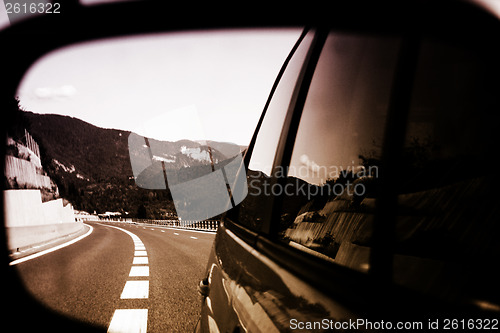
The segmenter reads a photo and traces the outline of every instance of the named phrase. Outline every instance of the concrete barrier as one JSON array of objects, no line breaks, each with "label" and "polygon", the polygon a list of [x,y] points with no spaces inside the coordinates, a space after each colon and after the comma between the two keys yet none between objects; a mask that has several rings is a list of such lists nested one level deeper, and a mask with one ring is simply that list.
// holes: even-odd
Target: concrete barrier
[{"label": "concrete barrier", "polygon": [[33,246],[75,233],[79,231],[83,228],[83,222],[73,222],[71,223],[62,223],[33,226],[11,227],[7,227],[6,229],[8,248],[11,251],[17,251],[17,250]]},{"label": "concrete barrier", "polygon": [[14,251],[18,249],[32,246],[59,238],[82,230],[83,226],[82,222],[75,222],[75,219],[73,207],[69,203],[65,205],[62,199],[55,200],[42,203],[40,192],[39,190],[6,190],[4,193],[4,209],[5,225],[9,250]]},{"label": "concrete barrier", "polygon": [[4,207],[5,227],[15,227],[35,225],[46,224],[51,224],[45,222],[45,217],[40,192],[39,190],[4,190]]}]

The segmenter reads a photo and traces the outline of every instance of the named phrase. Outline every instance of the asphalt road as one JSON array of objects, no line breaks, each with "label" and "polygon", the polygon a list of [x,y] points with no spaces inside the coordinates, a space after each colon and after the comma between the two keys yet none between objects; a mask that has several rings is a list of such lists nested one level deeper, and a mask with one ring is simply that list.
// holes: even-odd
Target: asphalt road
[{"label": "asphalt road", "polygon": [[[27,290],[40,302],[56,312],[77,320],[101,327],[105,330],[122,326],[130,328],[136,325],[147,325],[147,332],[191,332],[195,326],[200,308],[200,298],[197,292],[197,286],[203,276],[215,234],[146,226],[138,226],[125,223],[89,223],[94,229],[90,235],[69,246],[22,263],[15,265]],[[127,309],[136,311],[122,311]]]}]

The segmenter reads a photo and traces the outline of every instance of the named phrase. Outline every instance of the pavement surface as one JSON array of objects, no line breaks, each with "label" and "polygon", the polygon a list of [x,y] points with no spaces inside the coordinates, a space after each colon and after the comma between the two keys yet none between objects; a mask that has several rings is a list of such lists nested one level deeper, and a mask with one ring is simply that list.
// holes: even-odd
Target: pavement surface
[{"label": "pavement surface", "polygon": [[105,222],[107,223],[87,223],[93,228],[92,233],[72,244],[35,258],[18,263],[12,266],[17,272],[28,293],[49,310],[63,316],[105,330],[132,331],[136,327],[137,331],[158,332],[192,332],[198,318],[201,300],[197,290],[198,283],[203,277],[215,234],[150,226]]}]

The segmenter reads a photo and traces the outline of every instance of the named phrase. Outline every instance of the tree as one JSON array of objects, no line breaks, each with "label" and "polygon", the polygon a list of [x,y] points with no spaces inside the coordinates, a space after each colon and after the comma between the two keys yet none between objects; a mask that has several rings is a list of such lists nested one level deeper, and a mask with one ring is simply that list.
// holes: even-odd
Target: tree
[{"label": "tree", "polygon": [[137,212],[137,218],[146,219],[147,217],[147,212],[146,208],[144,204],[142,204],[138,207]]}]

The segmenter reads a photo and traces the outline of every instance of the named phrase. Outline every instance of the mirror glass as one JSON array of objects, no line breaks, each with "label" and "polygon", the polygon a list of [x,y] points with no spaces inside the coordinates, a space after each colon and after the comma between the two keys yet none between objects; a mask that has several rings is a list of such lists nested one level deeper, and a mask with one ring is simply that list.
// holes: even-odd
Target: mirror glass
[{"label": "mirror glass", "polygon": [[[53,52],[42,58],[28,71],[18,90],[19,102],[31,124],[29,132],[36,139],[47,141],[42,150],[47,150],[45,173],[59,174],[56,182],[60,182],[59,194],[67,198],[75,208],[92,213],[116,212],[124,216],[157,218],[173,214],[195,220],[210,218],[223,212],[230,198],[226,187],[235,180],[241,155],[249,141],[280,66],[300,33],[299,29],[206,31],[161,34],[94,41],[64,48]],[[147,214],[137,214],[140,204],[120,191],[108,192],[105,185],[89,191],[97,183],[111,183],[119,188],[135,184],[139,189],[162,190],[194,179],[198,180],[170,192],[179,203],[174,209],[146,206]],[[180,209],[190,205],[186,196],[193,191],[216,200],[203,205],[195,211]],[[200,190],[202,176],[216,177],[210,185],[201,186],[220,193],[212,196]],[[112,129],[103,137],[96,128]],[[231,163],[232,173],[226,173],[223,166]],[[73,127],[76,119],[82,120],[75,132]],[[245,194],[240,190],[236,201],[241,201]],[[62,117],[42,116],[38,114],[62,115]],[[65,125],[55,127],[54,121]],[[117,199],[109,201],[109,194]]]},{"label": "mirror glass", "polygon": [[[11,265],[15,265],[27,290],[46,306],[69,317],[110,329],[125,319],[136,318],[141,324],[145,320],[159,331],[192,331],[199,311],[196,287],[206,265],[221,213],[242,201],[246,194],[246,180],[242,158],[280,68],[300,34],[302,29],[203,31],[146,35],[91,41],[58,49],[41,58],[28,70],[18,88],[17,99],[9,102],[4,181],[5,222]],[[120,307],[128,308],[142,306],[137,316],[122,314]],[[142,305],[128,299],[149,299],[150,314],[145,313]]]}]

